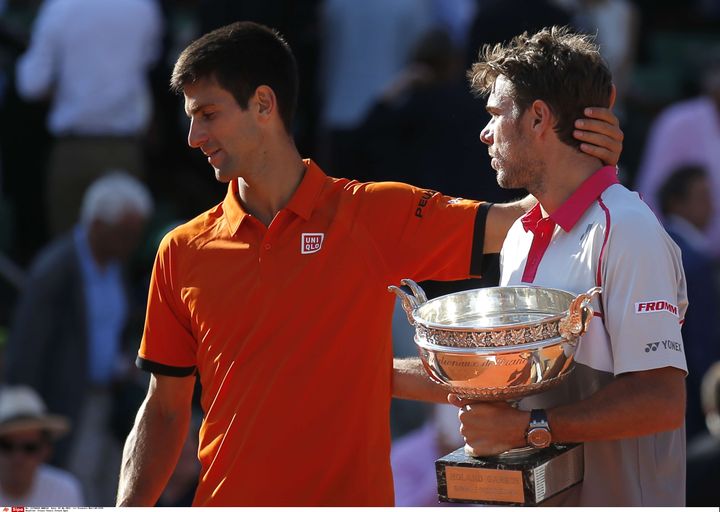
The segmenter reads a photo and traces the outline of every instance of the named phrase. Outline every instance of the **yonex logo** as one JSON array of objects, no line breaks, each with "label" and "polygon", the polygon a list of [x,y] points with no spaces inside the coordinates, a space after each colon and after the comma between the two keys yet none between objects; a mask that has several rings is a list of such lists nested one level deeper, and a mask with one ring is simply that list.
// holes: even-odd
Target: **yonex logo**
[{"label": "yonex logo", "polygon": [[311,254],[320,251],[324,238],[324,233],[302,233],[301,238],[301,254]]},{"label": "yonex logo", "polygon": [[669,340],[661,340],[663,341],[650,343],[646,344],[646,348],[644,349],[646,353],[652,352],[656,352],[660,348],[667,350],[671,350],[679,352],[682,352],[682,347],[681,343]]},{"label": "yonex logo", "polygon": [[678,307],[666,301],[660,300],[655,300],[657,301],[641,302],[635,303],[635,310],[636,314],[654,313],[657,312],[666,311],[674,315],[674,316],[678,316]]}]

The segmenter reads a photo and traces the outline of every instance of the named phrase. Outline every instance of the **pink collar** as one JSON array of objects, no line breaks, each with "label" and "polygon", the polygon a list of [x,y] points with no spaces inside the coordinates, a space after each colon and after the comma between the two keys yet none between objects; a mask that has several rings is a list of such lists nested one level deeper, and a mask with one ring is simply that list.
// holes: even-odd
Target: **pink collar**
[{"label": "pink collar", "polygon": [[[566,232],[570,231],[593,202],[611,185],[619,183],[616,166],[605,166],[598,170],[586,179],[578,188],[549,218]],[[520,219],[526,232],[534,229],[542,218],[542,213],[539,203]]]}]

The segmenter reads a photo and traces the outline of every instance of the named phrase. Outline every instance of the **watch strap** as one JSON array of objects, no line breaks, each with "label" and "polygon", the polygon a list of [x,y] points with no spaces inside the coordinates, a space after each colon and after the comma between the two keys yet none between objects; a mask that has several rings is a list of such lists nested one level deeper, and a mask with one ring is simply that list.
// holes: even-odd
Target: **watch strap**
[{"label": "watch strap", "polygon": [[546,412],[544,409],[532,409],[530,413],[530,419],[529,426],[531,427],[540,425],[544,426],[549,429],[549,425]]}]

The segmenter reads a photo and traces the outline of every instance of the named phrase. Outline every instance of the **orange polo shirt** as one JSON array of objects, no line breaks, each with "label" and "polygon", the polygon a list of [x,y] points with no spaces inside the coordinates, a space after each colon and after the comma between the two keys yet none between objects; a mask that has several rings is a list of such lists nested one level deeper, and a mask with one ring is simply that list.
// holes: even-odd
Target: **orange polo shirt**
[{"label": "orange polo shirt", "polygon": [[144,332],[137,363],[140,368],[160,374],[182,376],[197,371],[202,385],[201,403],[205,414],[200,433],[201,475],[194,506],[392,506],[393,486],[389,459],[390,443],[389,417],[392,371],[391,320],[395,296],[386,289],[403,278],[453,280],[480,274],[486,208],[473,201],[455,199],[400,183],[364,183],[328,177],[309,159],[305,176],[289,203],[266,228],[239,204],[236,180],[230,184],[225,201],[166,235],[160,245],[153,270]]}]

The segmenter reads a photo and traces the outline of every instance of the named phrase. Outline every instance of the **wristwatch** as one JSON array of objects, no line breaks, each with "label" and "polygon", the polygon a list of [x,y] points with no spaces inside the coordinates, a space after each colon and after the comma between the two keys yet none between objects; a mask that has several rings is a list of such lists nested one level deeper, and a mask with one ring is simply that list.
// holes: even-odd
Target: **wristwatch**
[{"label": "wristwatch", "polygon": [[547,448],[551,443],[552,437],[546,413],[544,409],[533,409],[530,415],[530,419],[526,436],[527,442],[529,445],[535,448]]}]

